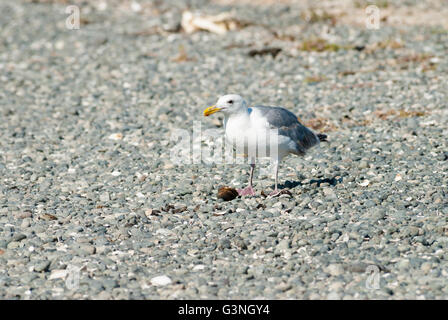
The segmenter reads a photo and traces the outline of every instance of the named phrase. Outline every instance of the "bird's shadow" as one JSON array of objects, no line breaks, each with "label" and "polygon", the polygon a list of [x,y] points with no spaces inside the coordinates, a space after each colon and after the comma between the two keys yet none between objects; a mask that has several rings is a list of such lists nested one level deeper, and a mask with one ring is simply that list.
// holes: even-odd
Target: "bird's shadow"
[{"label": "bird's shadow", "polygon": [[[337,177],[333,177],[331,178],[313,179],[308,182],[304,183],[301,182],[303,181],[292,181],[288,180],[283,183],[278,185],[278,189],[293,189],[299,186],[311,185],[315,183],[317,183],[317,188],[318,186],[319,188],[322,183],[327,183],[331,185],[331,186],[335,186],[343,181],[343,177],[335,178]],[[273,184],[272,189],[274,186]]]}]

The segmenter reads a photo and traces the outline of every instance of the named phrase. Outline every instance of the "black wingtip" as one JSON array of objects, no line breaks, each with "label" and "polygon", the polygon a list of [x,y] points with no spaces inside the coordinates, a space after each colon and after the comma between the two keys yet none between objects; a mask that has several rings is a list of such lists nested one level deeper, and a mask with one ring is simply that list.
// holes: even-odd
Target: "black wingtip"
[{"label": "black wingtip", "polygon": [[321,142],[325,142],[329,141],[327,139],[327,135],[323,134],[317,134],[317,136]]}]

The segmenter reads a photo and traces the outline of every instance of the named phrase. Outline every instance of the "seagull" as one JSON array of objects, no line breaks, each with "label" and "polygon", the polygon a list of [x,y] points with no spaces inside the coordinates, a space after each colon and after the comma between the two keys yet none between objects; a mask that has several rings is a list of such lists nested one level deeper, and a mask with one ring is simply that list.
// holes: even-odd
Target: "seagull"
[{"label": "seagull", "polygon": [[274,164],[275,168],[275,187],[273,192],[269,196],[273,197],[279,195],[278,184],[278,174],[279,164],[284,157],[290,154],[294,154],[298,156],[304,156],[307,150],[323,141],[327,141],[327,136],[324,134],[317,134],[305,127],[293,113],[283,107],[263,106],[260,105],[249,107],[247,103],[240,95],[234,94],[228,94],[219,98],[215,105],[207,108],[203,111],[204,116],[208,116],[218,112],[222,112],[224,116],[223,122],[227,142],[231,143],[233,147],[242,152],[244,156],[249,158],[250,162],[250,169],[249,184],[246,188],[237,190],[240,196],[254,196],[255,192],[253,186],[253,175],[255,167],[255,158],[264,157],[269,157]]}]

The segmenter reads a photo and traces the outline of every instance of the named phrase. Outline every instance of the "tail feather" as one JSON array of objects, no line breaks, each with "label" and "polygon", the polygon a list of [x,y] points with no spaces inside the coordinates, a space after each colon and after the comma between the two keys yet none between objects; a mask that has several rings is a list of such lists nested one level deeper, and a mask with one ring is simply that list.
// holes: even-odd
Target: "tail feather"
[{"label": "tail feather", "polygon": [[327,139],[327,135],[323,134],[317,134],[317,136],[321,142],[325,142],[329,141]]}]

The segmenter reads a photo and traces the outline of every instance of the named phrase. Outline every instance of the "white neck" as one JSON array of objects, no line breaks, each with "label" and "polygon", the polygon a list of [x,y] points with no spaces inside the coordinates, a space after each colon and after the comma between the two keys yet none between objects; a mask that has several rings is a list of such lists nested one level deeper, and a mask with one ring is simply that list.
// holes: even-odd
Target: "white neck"
[{"label": "white neck", "polygon": [[250,121],[249,117],[249,113],[247,107],[246,107],[239,112],[230,114],[224,114],[223,124],[225,129],[227,128],[227,124],[230,119],[235,120],[236,120],[241,124],[246,122],[248,126]]}]

